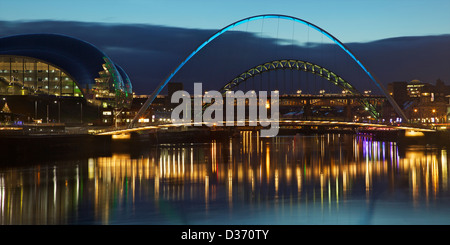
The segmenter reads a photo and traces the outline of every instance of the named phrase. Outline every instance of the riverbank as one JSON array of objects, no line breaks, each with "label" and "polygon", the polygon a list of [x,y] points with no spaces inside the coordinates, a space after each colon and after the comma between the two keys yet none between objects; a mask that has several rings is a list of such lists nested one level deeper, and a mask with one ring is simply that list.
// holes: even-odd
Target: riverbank
[{"label": "riverbank", "polygon": [[56,134],[54,135],[0,135],[0,152],[1,156],[0,161],[1,163],[14,161],[21,161],[29,159],[38,160],[38,159],[67,158],[103,154],[107,154],[110,152],[111,144],[111,136],[101,136],[85,134]]}]

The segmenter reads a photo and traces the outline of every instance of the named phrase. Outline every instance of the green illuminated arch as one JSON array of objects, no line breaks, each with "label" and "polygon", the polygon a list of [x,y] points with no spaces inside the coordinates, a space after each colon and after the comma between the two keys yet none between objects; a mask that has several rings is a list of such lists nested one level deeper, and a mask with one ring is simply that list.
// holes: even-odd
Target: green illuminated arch
[{"label": "green illuminated arch", "polygon": [[[231,91],[242,83],[245,83],[248,79],[267,72],[278,70],[286,70],[286,69],[303,71],[308,72],[321,77],[327,80],[333,84],[341,88],[349,93],[353,95],[363,96],[357,89],[348,82],[338,75],[332,71],[328,69],[312,63],[304,61],[291,59],[290,60],[284,59],[264,63],[249,69],[233,79],[222,87],[219,91],[220,93],[224,94],[228,91]],[[357,100],[368,112],[368,113],[376,119],[379,119],[381,115],[371,103],[365,98],[357,99]]]}]

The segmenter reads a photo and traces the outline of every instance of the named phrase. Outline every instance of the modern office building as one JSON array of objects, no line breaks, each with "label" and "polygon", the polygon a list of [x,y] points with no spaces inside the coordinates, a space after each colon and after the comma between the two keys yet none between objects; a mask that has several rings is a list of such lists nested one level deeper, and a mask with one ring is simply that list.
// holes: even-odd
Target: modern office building
[{"label": "modern office building", "polygon": [[[444,123],[448,123],[449,119],[449,111],[448,113],[449,102],[446,98],[450,95],[450,86],[446,85],[440,78],[435,84],[427,83],[416,80],[409,82],[395,82],[388,84],[388,91],[409,117],[410,121],[414,123],[435,124]],[[386,120],[395,121],[398,117],[390,106],[387,104],[383,113]]]},{"label": "modern office building", "polygon": [[[132,87],[130,80],[125,71],[111,60],[107,55],[91,44],[81,40],[67,36],[52,34],[29,34],[0,38],[0,95],[3,101],[0,106],[7,102],[11,113],[22,116],[22,120],[36,120],[41,119],[45,122],[81,122],[99,121],[103,110],[130,108],[133,96]],[[54,112],[57,106],[58,112]],[[86,114],[83,121],[83,113]],[[67,117],[62,115],[67,113]]]}]

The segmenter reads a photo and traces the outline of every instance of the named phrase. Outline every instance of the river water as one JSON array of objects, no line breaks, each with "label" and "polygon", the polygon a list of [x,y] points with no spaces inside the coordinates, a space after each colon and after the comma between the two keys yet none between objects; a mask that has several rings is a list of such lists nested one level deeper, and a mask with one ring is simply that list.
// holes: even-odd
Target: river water
[{"label": "river water", "polygon": [[0,167],[0,224],[60,225],[64,224],[181,225],[242,225],[385,224],[450,224],[450,191],[448,167],[448,148],[430,145],[400,145],[395,142],[374,141],[369,138],[338,134],[260,138],[252,132],[242,132],[241,137],[222,141],[213,141],[209,143],[149,145],[129,152],[125,150],[114,152],[109,155],[72,157],[68,159],[40,159],[11,164],[4,162]]}]

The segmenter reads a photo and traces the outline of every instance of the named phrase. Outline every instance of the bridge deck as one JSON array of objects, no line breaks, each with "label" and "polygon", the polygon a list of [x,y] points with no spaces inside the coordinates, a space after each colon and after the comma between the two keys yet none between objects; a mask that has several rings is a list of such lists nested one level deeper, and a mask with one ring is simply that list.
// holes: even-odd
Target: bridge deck
[{"label": "bridge deck", "polygon": [[[420,127],[407,125],[393,125],[373,123],[357,122],[350,122],[328,121],[314,121],[292,120],[281,120],[278,122],[280,127],[289,126],[314,126],[337,127],[343,127],[363,128],[377,130],[402,130],[420,132],[435,132],[436,130],[429,128]],[[178,127],[193,127],[197,126],[197,122],[195,125],[191,122],[192,123],[180,123],[166,124],[150,125],[131,128],[114,128],[97,132],[94,132],[94,134],[101,135],[111,135],[128,134],[132,132],[136,132],[143,131],[164,129]],[[227,127],[225,126],[216,126],[214,127]],[[256,125],[260,125],[258,120]],[[226,121],[221,123],[225,125]],[[206,125],[204,122],[202,126]]]}]

